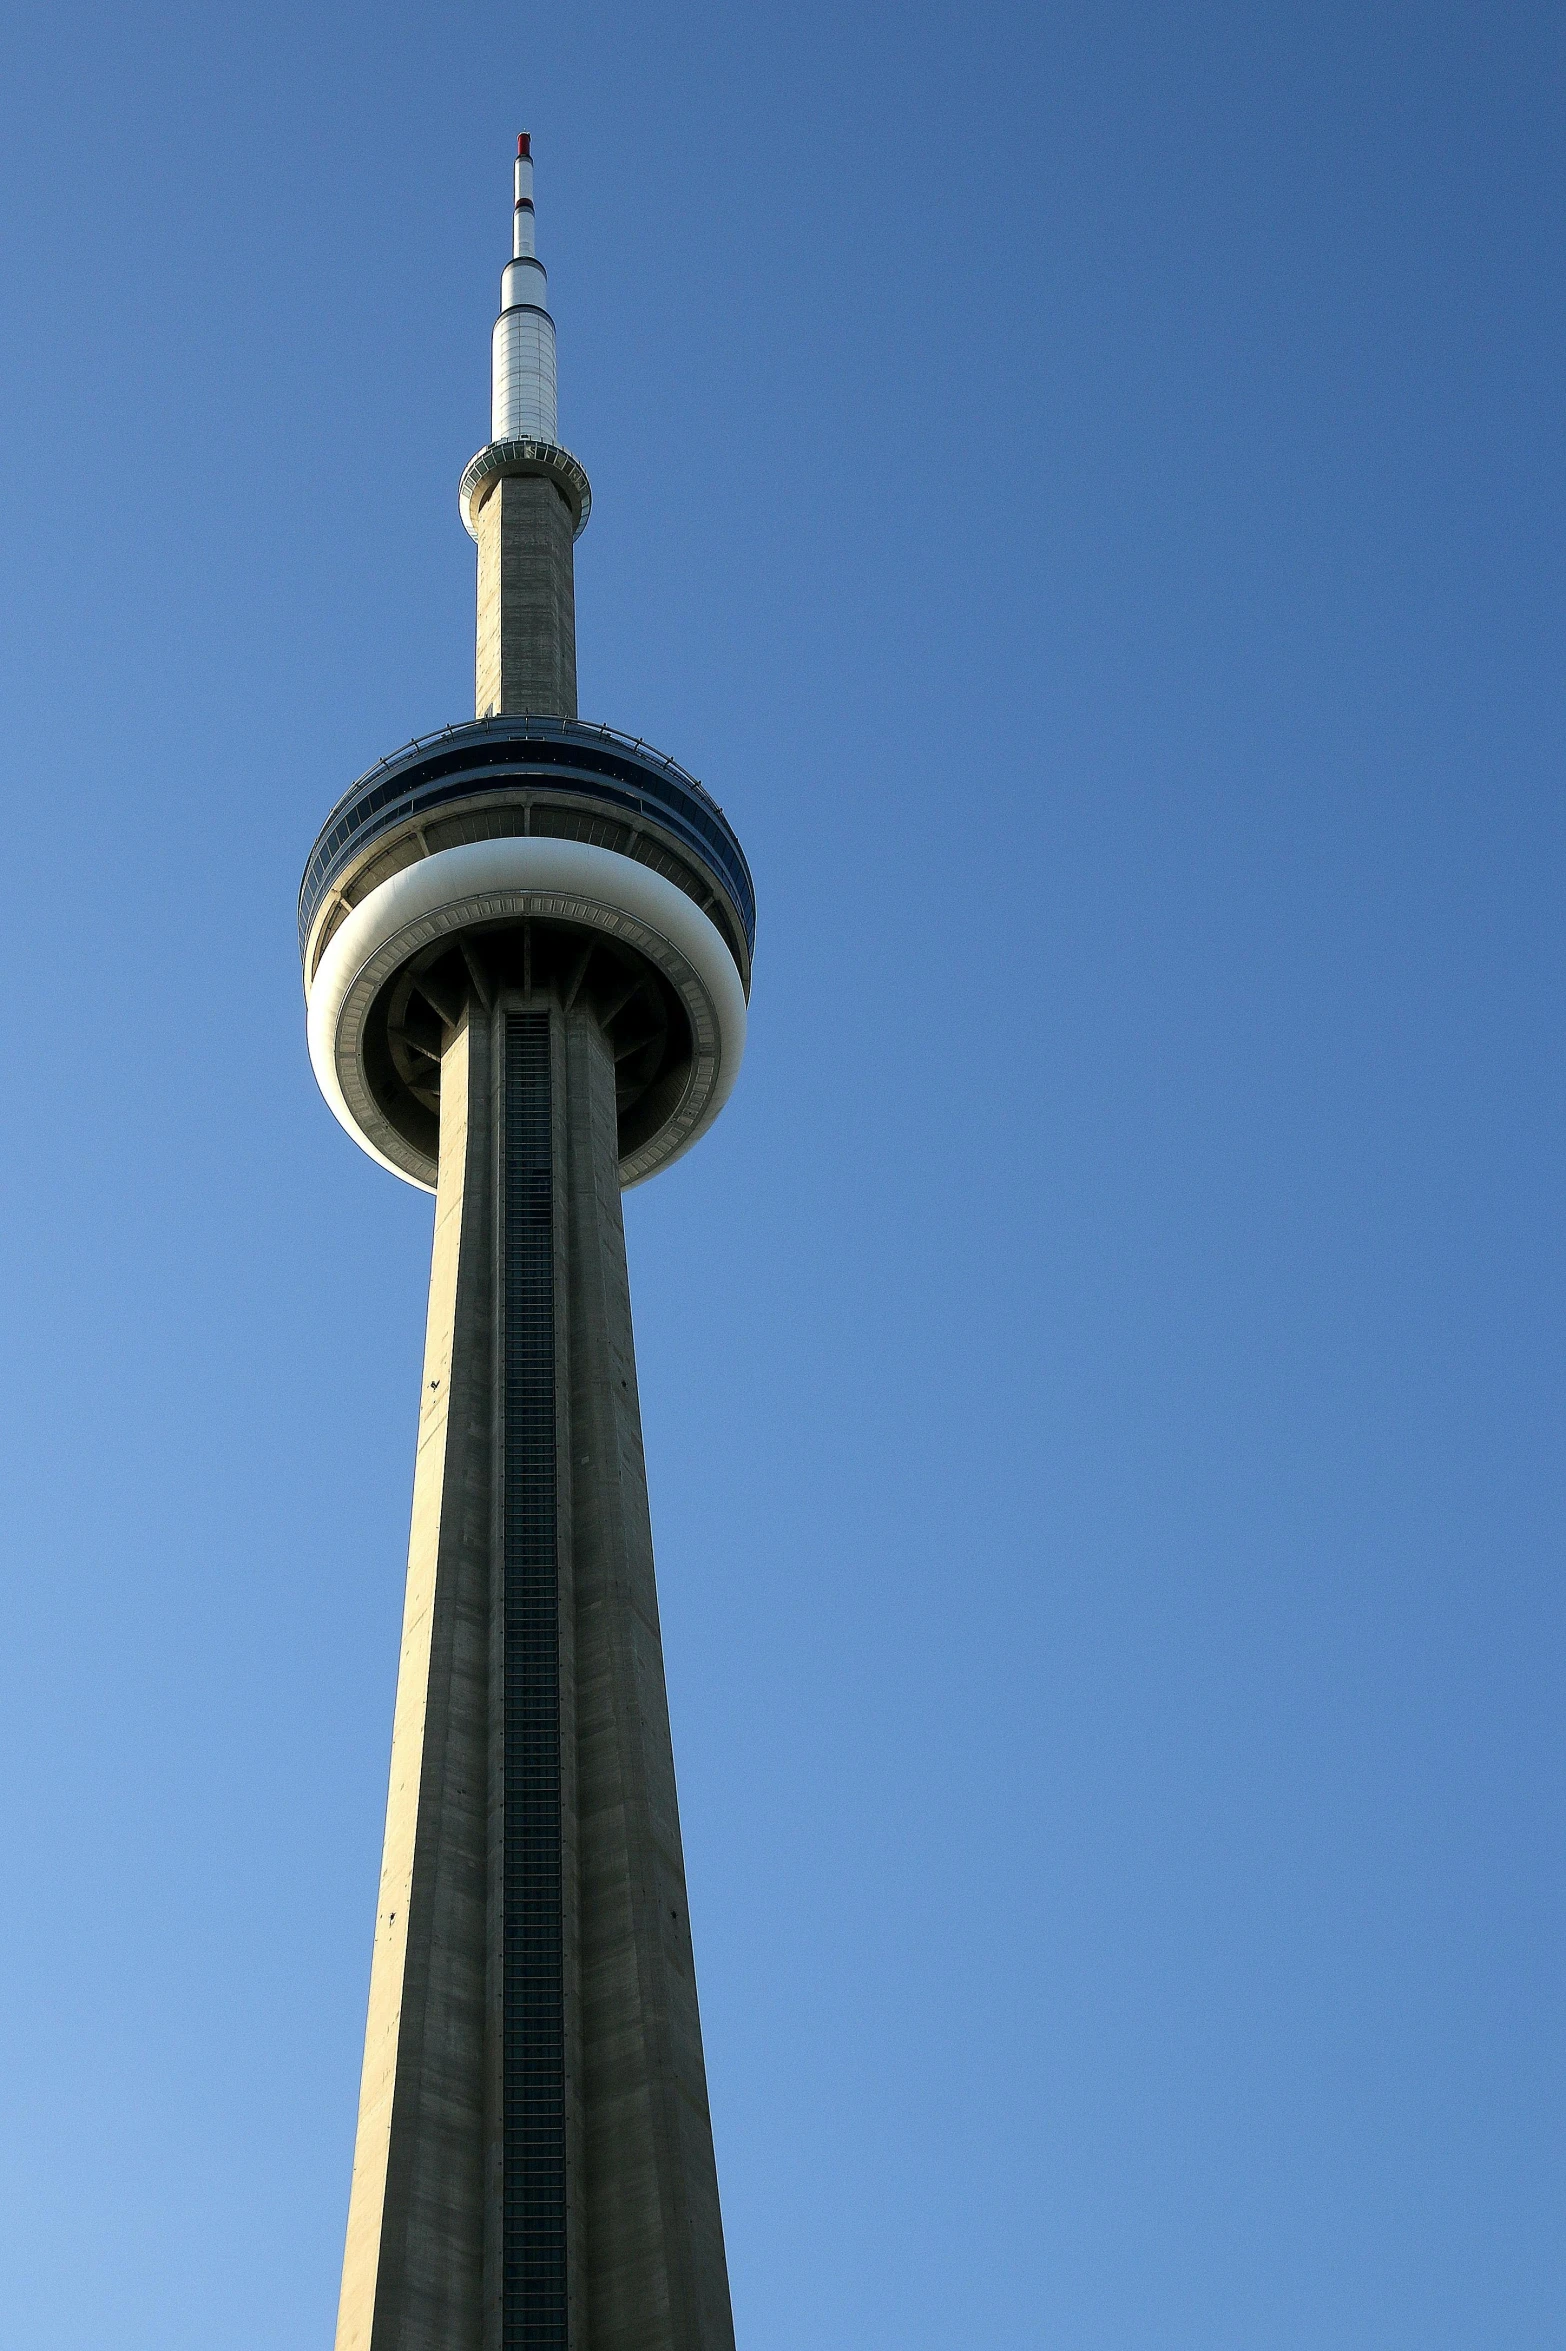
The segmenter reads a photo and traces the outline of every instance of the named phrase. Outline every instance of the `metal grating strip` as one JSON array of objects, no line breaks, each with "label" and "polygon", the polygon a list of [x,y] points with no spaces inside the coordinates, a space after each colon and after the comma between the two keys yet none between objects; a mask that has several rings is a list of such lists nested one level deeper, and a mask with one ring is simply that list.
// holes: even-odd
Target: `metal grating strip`
[{"label": "metal grating strip", "polygon": [[506,1017],[503,1195],[504,1237],[504,1694],[502,2351],[567,2351],[561,1820],[550,1025],[547,1012]]}]

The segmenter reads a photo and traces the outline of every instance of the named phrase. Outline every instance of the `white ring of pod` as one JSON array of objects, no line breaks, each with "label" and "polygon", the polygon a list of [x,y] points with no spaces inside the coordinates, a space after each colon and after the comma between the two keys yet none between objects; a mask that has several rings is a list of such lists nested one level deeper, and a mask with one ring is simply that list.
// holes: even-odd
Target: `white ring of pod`
[{"label": "white ring of pod", "polygon": [[669,979],[689,1018],[693,1050],[689,1082],[680,1103],[658,1132],[621,1163],[621,1184],[629,1189],[684,1154],[713,1124],[733,1088],[744,1052],[747,1018],[744,992],[729,949],[713,923],[690,898],[662,875],[610,850],[586,843],[552,838],[510,837],[444,849],[390,877],[353,908],[329,941],[307,991],[307,1033],[312,1064],[324,1098],[343,1127],[377,1163],[424,1190],[434,1190],[430,1163],[384,1117],[371,1090],[361,1061],[367,1015],[385,983],[419,948],[478,924],[529,917],[576,923],[636,948]]}]

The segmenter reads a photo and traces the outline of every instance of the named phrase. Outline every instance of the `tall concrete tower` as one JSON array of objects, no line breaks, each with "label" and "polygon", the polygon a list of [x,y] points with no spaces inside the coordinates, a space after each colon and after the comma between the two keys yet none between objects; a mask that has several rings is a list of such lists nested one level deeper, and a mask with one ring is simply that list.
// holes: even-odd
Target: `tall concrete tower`
[{"label": "tall concrete tower", "polygon": [[590,511],[587,475],[557,439],[555,329],[535,245],[531,150],[524,136],[516,160],[512,250],[493,338],[491,438],[462,474],[459,509],[478,548],[477,719],[422,738],[369,771],[332,810],[309,856],[298,909],[311,1058],[328,1105],[374,1160],[435,1196],[433,1256],[389,1793],[337,2346],[350,2351],[731,2351],[733,2335],[687,1909],[642,1448],[620,1193],[690,1149],[719,1114],[742,1059],[754,924],[752,881],[735,833],[699,783],[637,739],[577,720],[572,549]]}]

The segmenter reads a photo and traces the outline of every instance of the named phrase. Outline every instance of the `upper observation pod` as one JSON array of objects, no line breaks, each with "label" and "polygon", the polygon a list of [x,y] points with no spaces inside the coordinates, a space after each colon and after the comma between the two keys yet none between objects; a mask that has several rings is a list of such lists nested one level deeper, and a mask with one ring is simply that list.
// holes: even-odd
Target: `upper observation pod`
[{"label": "upper observation pod", "polygon": [[520,134],[515,162],[511,258],[502,272],[501,308],[492,332],[491,441],[465,469],[458,494],[464,525],[477,538],[477,514],[489,485],[503,476],[541,476],[554,482],[569,508],[573,535],[580,535],[590,512],[591,496],[585,470],[558,442],[556,326],[548,305],[547,273],[537,254],[533,159],[529,134]]}]

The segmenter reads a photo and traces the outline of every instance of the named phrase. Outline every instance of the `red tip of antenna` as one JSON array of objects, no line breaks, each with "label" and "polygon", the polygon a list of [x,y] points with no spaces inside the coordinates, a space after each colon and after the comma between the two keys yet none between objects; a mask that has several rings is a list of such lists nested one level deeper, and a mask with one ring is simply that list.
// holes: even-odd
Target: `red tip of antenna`
[{"label": "red tip of antenna", "polygon": [[517,152],[519,159],[530,159],[530,134],[523,133],[518,135],[518,145]]}]

